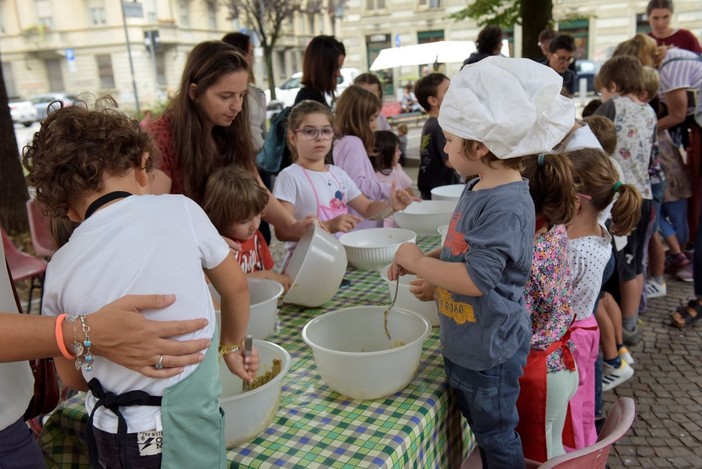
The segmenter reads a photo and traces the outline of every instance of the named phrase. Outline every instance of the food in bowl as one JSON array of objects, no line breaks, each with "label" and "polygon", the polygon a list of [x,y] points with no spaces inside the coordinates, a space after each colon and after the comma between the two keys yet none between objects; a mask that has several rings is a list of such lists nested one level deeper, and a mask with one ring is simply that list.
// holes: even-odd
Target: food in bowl
[{"label": "food in bowl", "polygon": [[248,391],[258,388],[269,382],[279,374],[282,369],[282,361],[278,359],[273,359],[271,369],[266,371],[261,376],[260,371],[254,380],[249,384]]},{"label": "food in bowl", "polygon": [[[239,377],[231,373],[224,363],[220,362],[220,378],[222,386],[222,393],[220,397],[220,405],[225,413],[225,443],[228,448],[242,444],[256,437],[270,425],[278,409],[283,379],[289,371],[291,364],[291,358],[287,351],[275,344],[266,341],[254,339],[254,346],[259,354],[259,376],[272,375],[269,380],[246,392],[242,392],[243,382]],[[280,362],[280,370],[274,374],[274,370],[276,361]]]},{"label": "food in bowl", "polygon": [[291,286],[282,302],[310,307],[317,307],[327,302],[335,295],[339,288],[348,264],[346,252],[335,236],[327,232],[316,224],[309,228],[299,241],[286,267],[285,273],[291,278]]},{"label": "food in bowl", "polygon": [[328,312],[311,320],[303,329],[303,339],[312,349],[316,364],[323,381],[336,392],[353,399],[375,399],[385,397],[403,390],[413,379],[419,366],[423,343],[431,331],[431,325],[418,314],[394,307],[389,314],[389,328],[392,334],[392,342],[386,337],[383,326],[383,313],[386,306],[358,306]]},{"label": "food in bowl", "polygon": [[456,206],[455,201],[441,200],[431,200],[413,203],[408,206],[402,211],[394,214],[395,221],[399,227],[411,230],[420,235],[436,235],[436,227],[440,225],[449,223]]},{"label": "food in bowl", "polygon": [[[439,326],[439,317],[436,301],[422,301],[416,298],[410,291],[411,286],[410,283],[417,278],[415,275],[404,275],[399,278],[398,297],[395,303],[395,307],[417,313],[428,321],[434,327]],[[380,276],[388,286],[389,300],[392,301],[395,291],[395,281],[388,280],[388,271],[391,265],[389,265],[380,270]]]},{"label": "food in bowl", "polygon": [[349,263],[361,270],[376,270],[392,261],[397,250],[402,243],[409,242],[416,243],[416,235],[413,231],[400,228],[370,228],[351,232],[343,235],[339,238],[340,243],[344,246]]}]

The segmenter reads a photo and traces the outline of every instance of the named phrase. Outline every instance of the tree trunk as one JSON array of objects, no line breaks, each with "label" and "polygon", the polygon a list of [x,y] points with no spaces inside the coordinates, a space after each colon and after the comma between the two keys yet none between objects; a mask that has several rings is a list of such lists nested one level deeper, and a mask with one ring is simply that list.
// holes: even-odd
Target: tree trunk
[{"label": "tree trunk", "polygon": [[13,234],[28,232],[28,222],[25,207],[26,201],[29,197],[27,187],[19,157],[14,127],[8,103],[8,97],[0,64],[0,224],[6,231]]},{"label": "tree trunk", "polygon": [[538,36],[540,32],[551,24],[552,18],[552,0],[522,0],[520,8],[523,29],[522,30],[522,56],[526,58],[538,59],[543,56],[542,52],[538,44]]},{"label": "tree trunk", "polygon": [[269,45],[262,44],[264,54],[264,59],[266,67],[268,77],[268,81],[271,99],[272,100],[276,100],[275,85],[275,80],[273,70],[273,61],[272,59],[273,47]]}]

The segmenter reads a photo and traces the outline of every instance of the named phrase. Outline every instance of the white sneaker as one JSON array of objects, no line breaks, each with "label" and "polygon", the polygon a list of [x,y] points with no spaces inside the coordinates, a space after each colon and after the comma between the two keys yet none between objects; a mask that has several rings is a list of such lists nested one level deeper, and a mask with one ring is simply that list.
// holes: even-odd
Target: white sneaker
[{"label": "white sneaker", "polygon": [[608,391],[630,379],[634,374],[634,370],[626,361],[622,360],[619,368],[615,368],[605,362],[603,369],[603,384],[602,391]]},{"label": "white sneaker", "polygon": [[626,361],[629,365],[633,365],[636,363],[635,362],[627,347],[623,346],[618,350],[618,354],[621,360]]},{"label": "white sneaker", "polygon": [[646,279],[645,288],[646,298],[651,299],[666,296],[667,292],[667,287],[665,282],[659,283],[652,278]]}]

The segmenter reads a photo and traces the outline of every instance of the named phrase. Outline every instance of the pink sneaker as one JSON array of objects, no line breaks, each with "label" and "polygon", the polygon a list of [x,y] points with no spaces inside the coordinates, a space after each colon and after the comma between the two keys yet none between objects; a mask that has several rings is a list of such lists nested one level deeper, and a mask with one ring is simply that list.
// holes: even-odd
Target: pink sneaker
[{"label": "pink sneaker", "polygon": [[665,265],[664,272],[674,274],[682,268],[690,264],[690,261],[685,254],[681,253],[667,255],[665,261]]},{"label": "pink sneaker", "polygon": [[685,266],[679,270],[675,273],[675,278],[681,281],[688,282],[693,282],[693,265],[689,263]]}]

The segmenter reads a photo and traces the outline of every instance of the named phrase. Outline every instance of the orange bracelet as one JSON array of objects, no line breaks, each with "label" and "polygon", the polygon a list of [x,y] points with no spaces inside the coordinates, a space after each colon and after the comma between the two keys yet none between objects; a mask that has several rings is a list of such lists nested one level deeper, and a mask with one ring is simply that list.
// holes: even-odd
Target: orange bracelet
[{"label": "orange bracelet", "polygon": [[62,355],[66,358],[70,360],[75,360],[76,356],[69,353],[65,345],[62,327],[63,322],[67,315],[64,313],[57,316],[55,328],[55,335],[58,347]]}]

